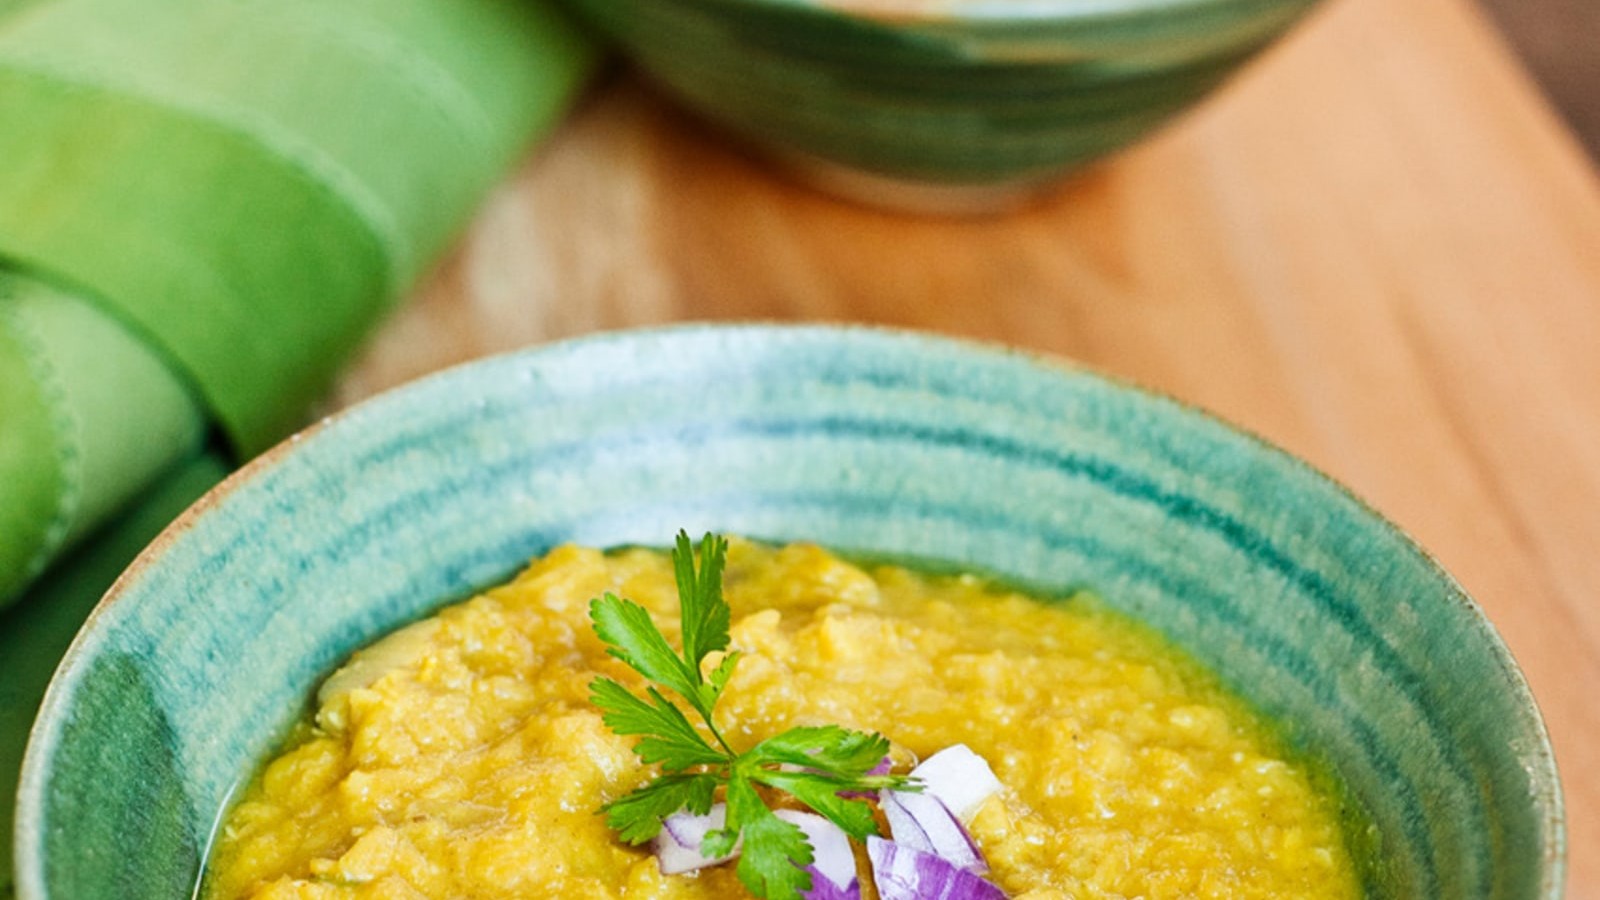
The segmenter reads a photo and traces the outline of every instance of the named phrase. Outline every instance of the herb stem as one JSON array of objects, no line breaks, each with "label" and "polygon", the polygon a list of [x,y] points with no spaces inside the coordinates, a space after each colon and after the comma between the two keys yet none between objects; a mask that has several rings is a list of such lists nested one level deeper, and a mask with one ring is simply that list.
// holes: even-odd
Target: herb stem
[{"label": "herb stem", "polygon": [[730,761],[736,760],[740,754],[733,750],[709,716],[704,717],[711,734],[724,751],[728,754]]}]

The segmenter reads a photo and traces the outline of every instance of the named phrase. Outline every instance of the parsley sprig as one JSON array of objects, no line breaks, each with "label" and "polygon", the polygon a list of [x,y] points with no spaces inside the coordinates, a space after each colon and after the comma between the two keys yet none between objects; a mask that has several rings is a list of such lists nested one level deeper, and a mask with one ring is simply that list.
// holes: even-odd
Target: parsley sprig
[{"label": "parsley sprig", "polygon": [[[722,581],[728,544],[723,537],[708,533],[701,542],[699,569],[688,534],[680,532],[672,555],[680,601],[682,653],[674,650],[643,607],[610,593],[591,601],[590,614],[595,630],[611,654],[652,682],[641,698],[612,678],[599,677],[590,684],[591,702],[602,710],[604,723],[619,735],[640,737],[634,749],[644,763],[659,766],[663,775],[603,807],[608,823],[624,841],[637,845],[657,836],[666,817],[681,810],[705,815],[722,789],[727,810],[725,827],[707,834],[700,849],[710,859],[728,854],[743,836],[737,876],[753,894],[768,900],[799,900],[812,884],[806,868],[813,860],[813,851],[800,828],[776,816],[758,786],[787,793],[860,841],[878,832],[871,807],[842,793],[916,788],[904,775],[869,775],[890,749],[886,737],[833,726],[798,727],[769,738],[742,752],[734,749],[717,726],[713,710],[730,681],[741,654],[729,650],[730,609],[723,596]],[[699,719],[695,722],[660,689],[675,693]],[[708,655],[724,653],[708,676],[703,669]]]}]

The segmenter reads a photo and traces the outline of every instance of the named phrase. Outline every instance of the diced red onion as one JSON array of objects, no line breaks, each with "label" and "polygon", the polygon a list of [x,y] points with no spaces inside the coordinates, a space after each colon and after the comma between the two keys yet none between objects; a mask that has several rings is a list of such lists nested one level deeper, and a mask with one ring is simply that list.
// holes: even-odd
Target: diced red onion
[{"label": "diced red onion", "polygon": [[728,855],[709,859],[701,854],[700,848],[707,833],[723,828],[726,822],[726,804],[716,803],[705,816],[684,812],[675,813],[663,819],[663,829],[655,839],[653,847],[662,874],[672,875],[720,864],[738,856],[740,846],[736,845]]},{"label": "diced red onion", "polygon": [[809,900],[860,900],[861,892],[856,873],[856,863],[848,835],[834,823],[819,815],[794,810],[782,809],[774,812],[777,817],[801,828],[813,852],[813,862],[807,869],[811,876],[812,888],[804,895]]},{"label": "diced red onion", "polygon": [[827,879],[817,875],[814,870],[808,868],[812,875],[813,885],[811,889],[803,893],[804,900],[861,900],[861,890],[858,882],[853,882],[848,889],[839,887]]},{"label": "diced red onion", "polygon": [[922,782],[925,793],[938,798],[963,822],[969,821],[987,799],[1001,790],[1002,785],[987,762],[964,744],[957,744],[939,751],[912,770],[910,775]]},{"label": "diced red onion", "polygon": [[939,856],[960,868],[979,873],[988,872],[988,867],[979,847],[959,820],[938,797],[931,794],[883,790],[880,795],[880,806],[888,822],[892,839],[902,846]]},{"label": "diced red onion", "polygon": [[936,855],[870,835],[867,839],[867,851],[873,867],[875,881],[881,900],[1005,900],[1005,894],[994,884]]}]

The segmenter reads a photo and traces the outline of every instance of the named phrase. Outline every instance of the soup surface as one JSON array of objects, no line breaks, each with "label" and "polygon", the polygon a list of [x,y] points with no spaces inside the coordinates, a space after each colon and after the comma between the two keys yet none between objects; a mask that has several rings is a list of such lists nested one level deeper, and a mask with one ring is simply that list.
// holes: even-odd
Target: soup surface
[{"label": "soup surface", "polygon": [[[970,828],[993,868],[989,877],[1014,898],[1354,898],[1360,893],[1332,802],[1247,708],[1161,639],[1085,598],[1046,604],[969,576],[928,576],[896,567],[861,568],[812,545],[772,547],[734,541],[725,578],[734,646],[745,654],[717,710],[719,726],[736,746],[803,724],[833,724],[882,733],[892,740],[898,767],[960,742],[987,758],[1006,788],[977,811]],[[588,702],[588,683],[602,673],[641,689],[640,676],[606,654],[587,619],[588,600],[610,590],[650,608],[666,636],[677,641],[677,594],[667,556],[651,549],[609,553],[564,546],[536,562],[514,580],[390,636],[353,657],[319,692],[315,716],[264,770],[225,820],[203,895],[213,900],[412,900],[416,898],[747,898],[730,865],[664,877],[648,850],[619,843],[596,809],[653,777]]]}]

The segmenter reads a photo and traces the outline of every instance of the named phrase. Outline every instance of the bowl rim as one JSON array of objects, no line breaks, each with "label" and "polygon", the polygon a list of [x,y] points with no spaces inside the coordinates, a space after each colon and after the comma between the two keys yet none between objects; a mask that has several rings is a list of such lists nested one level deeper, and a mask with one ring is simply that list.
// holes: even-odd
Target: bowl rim
[{"label": "bowl rim", "polygon": [[261,473],[278,465],[308,439],[351,417],[427,384],[463,377],[466,372],[548,352],[602,347],[607,344],[695,334],[798,335],[837,340],[863,335],[1031,364],[1042,372],[1091,376],[1144,400],[1154,400],[1199,418],[1204,424],[1241,438],[1268,457],[1338,493],[1402,547],[1415,554],[1445,590],[1447,600],[1463,611],[1507,681],[1507,686],[1524,711],[1537,743],[1530,761],[1535,800],[1547,813],[1541,826],[1548,838],[1537,900],[1562,900],[1566,882],[1568,850],[1564,795],[1556,755],[1542,708],[1507,643],[1479,604],[1437,558],[1404,529],[1339,480],[1249,428],[1167,392],[1052,352],[1005,344],[1000,341],[873,324],[837,323],[799,323],[765,320],[723,322],[698,321],[657,326],[606,330],[535,344],[458,363],[391,387],[317,420],[247,462],[193,503],[140,552],[99,600],[75,636],[52,677],[29,732],[15,801],[13,860],[15,900],[52,900],[45,883],[43,835],[44,809],[49,787],[49,763],[60,740],[58,726],[70,708],[72,675],[89,651],[101,621],[141,571],[157,563],[169,546],[195,527],[199,519]]},{"label": "bowl rim", "polygon": [[[866,20],[889,26],[921,26],[957,23],[988,25],[1004,23],[1042,23],[1159,15],[1173,12],[1258,4],[1261,0],[723,0],[730,5],[773,8],[804,9],[819,13]],[[1321,0],[1280,0],[1283,7],[1298,6],[1302,11],[1318,4]]]}]

